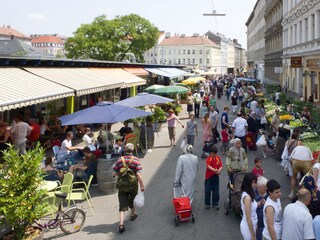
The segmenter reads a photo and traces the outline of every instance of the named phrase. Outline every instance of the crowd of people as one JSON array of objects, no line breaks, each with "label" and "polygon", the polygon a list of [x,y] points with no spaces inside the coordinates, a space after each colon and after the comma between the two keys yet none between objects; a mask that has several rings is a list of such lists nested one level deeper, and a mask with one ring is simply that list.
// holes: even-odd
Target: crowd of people
[{"label": "crowd of people", "polygon": [[[193,198],[198,168],[198,157],[192,154],[194,142],[198,137],[198,123],[194,120],[201,117],[202,134],[202,141],[204,148],[209,141],[211,145],[209,155],[206,159],[205,190],[204,205],[208,210],[211,206],[215,209],[219,210],[219,177],[223,169],[225,168],[229,177],[230,186],[232,186],[234,177],[238,172],[246,172],[241,186],[242,194],[239,202],[242,212],[242,220],[240,224],[240,231],[244,239],[320,239],[319,230],[312,227],[320,225],[320,217],[312,218],[319,214],[314,214],[315,209],[311,209],[310,205],[319,204],[317,196],[314,192],[318,188],[320,181],[320,163],[313,164],[314,159],[310,150],[299,141],[299,129],[294,130],[284,147],[282,157],[282,163],[291,179],[291,192],[288,197],[293,201],[282,210],[281,199],[281,187],[276,179],[267,180],[264,176],[264,172],[262,168],[262,158],[266,158],[267,154],[274,153],[281,123],[279,115],[280,110],[276,109],[270,123],[271,128],[267,129],[266,111],[264,105],[264,101],[256,97],[256,89],[252,85],[226,77],[220,79],[208,80],[196,91],[188,94],[187,103],[187,109],[190,119],[187,124],[184,136],[187,138],[184,154],[179,157],[177,165],[174,183],[187,189],[186,194],[191,200]],[[262,156],[254,159],[255,165],[253,169],[248,169],[248,150],[256,151],[261,146]],[[314,180],[314,188],[310,188],[298,186],[297,182],[308,172]],[[232,114],[228,106],[221,108],[218,100],[225,94],[232,107]],[[217,145],[221,140],[221,155],[226,154],[226,162],[224,166],[219,155]],[[311,115],[306,107],[303,112],[305,118],[311,119]],[[258,146],[256,144],[263,135],[266,143]],[[235,120],[231,123],[229,114],[235,115]],[[217,130],[221,125],[221,131]]]}]

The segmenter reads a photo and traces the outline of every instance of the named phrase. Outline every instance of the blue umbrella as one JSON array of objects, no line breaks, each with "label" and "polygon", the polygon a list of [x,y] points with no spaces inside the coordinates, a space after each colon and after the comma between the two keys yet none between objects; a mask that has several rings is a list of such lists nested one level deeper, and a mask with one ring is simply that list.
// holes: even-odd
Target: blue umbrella
[{"label": "blue umbrella", "polygon": [[162,103],[173,102],[174,100],[169,98],[163,97],[158,95],[146,93],[139,93],[139,94],[133,97],[128,98],[123,100],[116,103],[117,104],[124,106],[133,107],[145,106],[146,105]]},{"label": "blue umbrella", "polygon": [[112,102],[101,102],[96,105],[65,116],[59,118],[63,125],[91,124],[98,123],[112,123],[121,122],[133,118],[150,115],[151,113],[117,104],[113,104]]}]

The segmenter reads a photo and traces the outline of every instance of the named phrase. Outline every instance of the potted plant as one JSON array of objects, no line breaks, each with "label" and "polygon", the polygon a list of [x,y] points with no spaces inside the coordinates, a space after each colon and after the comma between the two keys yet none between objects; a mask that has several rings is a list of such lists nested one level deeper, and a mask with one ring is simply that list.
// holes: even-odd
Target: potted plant
[{"label": "potted plant", "polygon": [[43,173],[40,167],[41,162],[44,157],[44,149],[38,144],[34,150],[27,151],[25,155],[19,155],[11,144],[8,149],[3,152],[3,159],[6,164],[6,168],[3,169],[2,177],[0,179],[0,215],[4,216],[0,220],[2,223],[6,223],[11,226],[13,231],[1,239],[39,239],[39,234],[41,238],[42,232],[38,229],[31,226],[35,220],[39,219],[44,215],[46,204],[41,201],[46,196],[46,190],[42,189],[41,186],[43,179]]}]

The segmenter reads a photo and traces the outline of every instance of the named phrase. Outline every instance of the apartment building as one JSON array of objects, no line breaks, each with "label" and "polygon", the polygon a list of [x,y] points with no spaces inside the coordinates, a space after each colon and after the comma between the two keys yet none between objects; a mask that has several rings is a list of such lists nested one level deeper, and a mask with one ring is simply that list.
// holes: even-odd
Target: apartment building
[{"label": "apartment building", "polygon": [[65,55],[64,46],[64,42],[62,38],[57,34],[48,35],[44,34],[45,35],[38,34],[40,35],[31,35],[32,40],[31,41],[32,46],[41,50],[42,51],[52,55],[56,57],[64,57]]},{"label": "apartment building", "polygon": [[283,59],[284,71],[283,76],[286,80],[286,84],[290,93],[298,97],[303,97],[306,101],[311,95],[315,101],[320,101],[320,95],[319,89],[320,81],[320,4],[320,0],[289,0],[287,1],[283,1],[283,19],[282,23],[283,31]]},{"label": "apartment building", "polygon": [[247,55],[248,71],[250,76],[258,79],[263,83],[265,79],[265,23],[265,18],[266,0],[257,0],[253,10],[250,15],[246,23],[247,29]]},{"label": "apartment building", "polygon": [[283,5],[283,0],[266,0],[265,21],[265,83],[270,84],[279,84],[286,89],[286,84],[283,78],[282,55],[283,46],[282,41],[282,31],[283,31],[282,27]]}]

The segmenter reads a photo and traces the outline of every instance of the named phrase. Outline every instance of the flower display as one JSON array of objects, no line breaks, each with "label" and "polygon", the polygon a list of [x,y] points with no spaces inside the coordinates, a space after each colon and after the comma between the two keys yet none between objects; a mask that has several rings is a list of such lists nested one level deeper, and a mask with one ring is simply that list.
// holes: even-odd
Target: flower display
[{"label": "flower display", "polygon": [[280,115],[279,117],[282,122],[284,121],[288,121],[292,120],[293,116],[289,114],[283,114],[285,115]]}]

